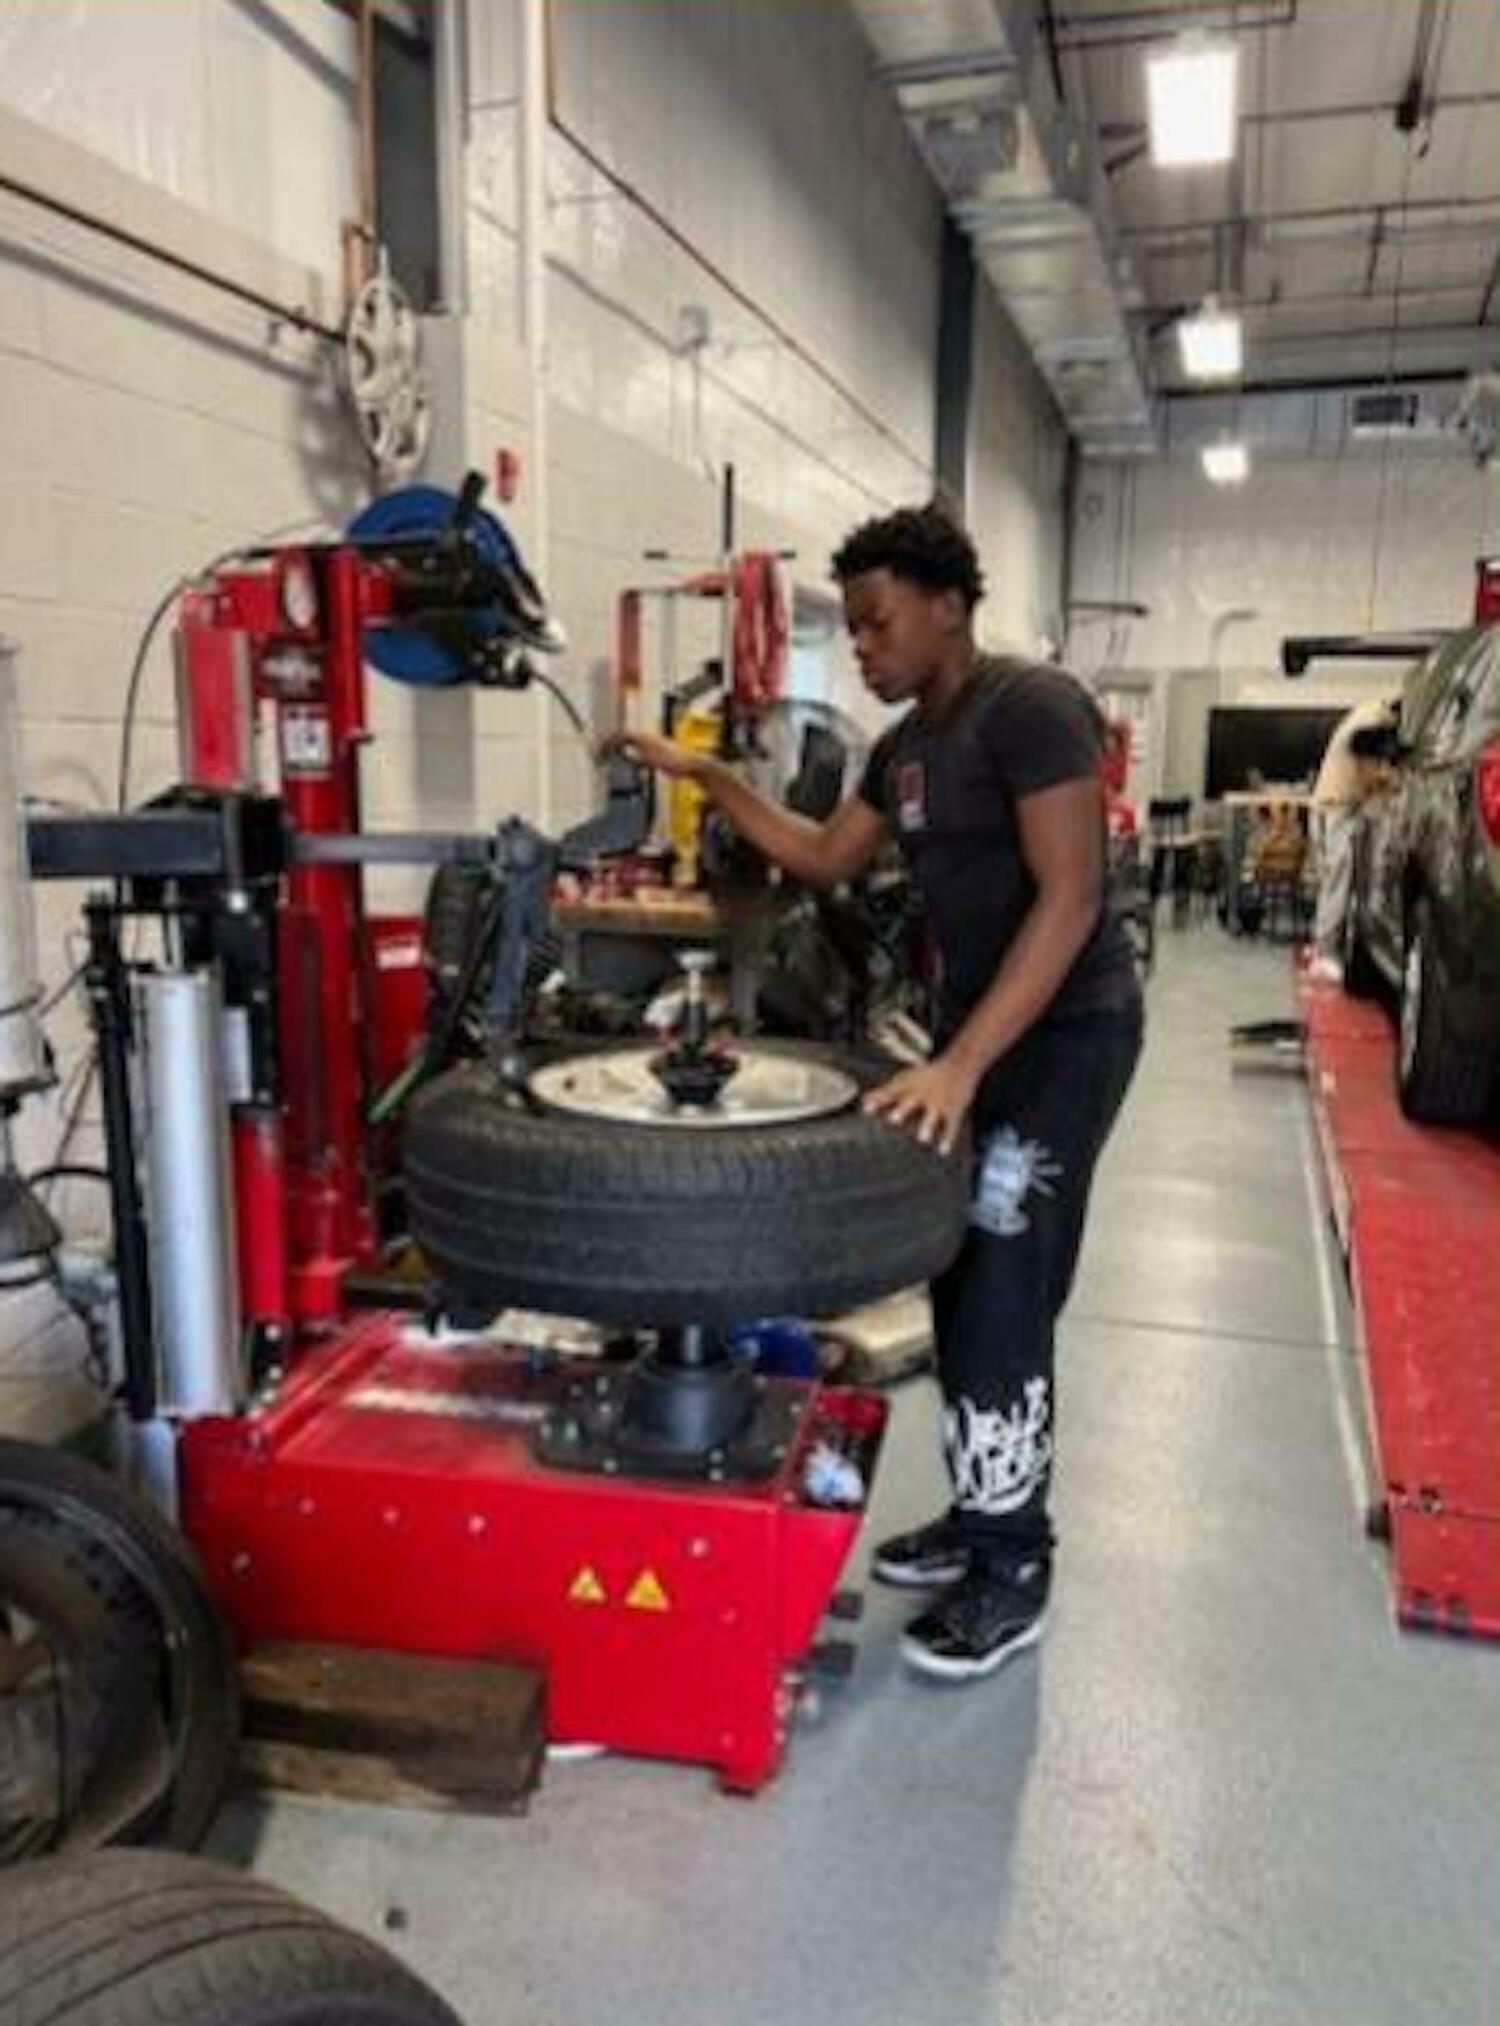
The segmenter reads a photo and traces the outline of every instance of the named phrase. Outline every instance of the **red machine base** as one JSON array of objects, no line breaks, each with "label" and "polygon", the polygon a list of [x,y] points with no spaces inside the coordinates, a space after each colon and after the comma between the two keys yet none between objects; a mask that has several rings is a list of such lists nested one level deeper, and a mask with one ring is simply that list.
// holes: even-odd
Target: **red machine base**
[{"label": "red machine base", "polygon": [[1414,1125],[1403,1116],[1395,1098],[1391,1023],[1380,1007],[1350,1000],[1334,988],[1305,982],[1302,988],[1313,1102],[1336,1224],[1346,1253],[1367,1363],[1377,1457],[1389,1521],[1396,1609],[1403,1625],[1500,1637],[1500,1147],[1475,1136]]},{"label": "red machine base", "polygon": [[887,1414],[880,1395],[775,1379],[793,1434],[776,1476],[751,1484],[684,1483],[558,1471],[534,1459],[529,1436],[558,1397],[566,1376],[488,1341],[436,1344],[408,1320],[380,1313],[346,1327],[302,1359],[276,1404],[250,1417],[193,1423],[182,1437],[182,1519],[242,1640],[292,1639],[509,1660],[544,1672],[550,1738],[712,1766],[725,1786],[751,1792],[777,1769],[799,1680],[861,1519],[859,1511],[812,1506],[803,1494],[806,1459],[819,1440],[858,1457],[868,1489]]}]

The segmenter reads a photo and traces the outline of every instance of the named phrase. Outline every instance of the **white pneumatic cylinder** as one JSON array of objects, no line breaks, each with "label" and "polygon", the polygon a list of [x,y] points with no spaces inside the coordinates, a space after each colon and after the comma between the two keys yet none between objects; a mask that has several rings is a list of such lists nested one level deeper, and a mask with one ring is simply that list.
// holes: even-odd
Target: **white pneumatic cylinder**
[{"label": "white pneumatic cylinder", "polygon": [[16,644],[0,636],[0,1099],[42,1087],[50,1081],[45,1062],[38,1008],[39,996],[35,924],[22,798]]},{"label": "white pneumatic cylinder", "polygon": [[217,971],[137,974],[133,986],[141,1062],[140,1091],[159,1407],[166,1414],[195,1415],[232,1412],[243,1402],[244,1382],[239,1347],[240,1313],[228,1107],[222,1053],[223,1006]]}]

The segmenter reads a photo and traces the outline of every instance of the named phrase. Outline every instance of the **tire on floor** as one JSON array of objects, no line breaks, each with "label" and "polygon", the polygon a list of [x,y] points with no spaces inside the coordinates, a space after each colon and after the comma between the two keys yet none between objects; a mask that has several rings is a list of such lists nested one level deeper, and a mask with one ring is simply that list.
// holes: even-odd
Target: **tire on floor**
[{"label": "tire on floor", "polygon": [[270,2026],[459,2026],[452,2010],[387,1952],[265,1883],[215,1864],[167,1853],[116,1850],[42,1860],[10,1872],[0,1896],[0,2017],[10,2026]]},{"label": "tire on floor", "polygon": [[[150,1506],[102,1471],[68,1454],[31,1442],[0,1437],[0,1605],[39,1626],[61,1659],[67,1725],[61,1770],[69,1805],[51,1840],[62,1847],[81,1838],[106,1837],[192,1848],[207,1831],[228,1776],[239,1735],[238,1687],[232,1644],[187,1544]],[[8,1745],[24,1752],[27,1725],[10,1697]],[[143,1752],[160,1751],[153,1781],[141,1782]],[[11,1774],[24,1785],[24,1769],[18,1761]]]}]

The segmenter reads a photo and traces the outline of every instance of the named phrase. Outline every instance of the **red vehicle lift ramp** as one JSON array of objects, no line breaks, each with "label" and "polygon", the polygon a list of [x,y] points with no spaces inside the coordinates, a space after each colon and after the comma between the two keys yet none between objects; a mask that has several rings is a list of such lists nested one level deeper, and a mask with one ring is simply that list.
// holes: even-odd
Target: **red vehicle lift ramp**
[{"label": "red vehicle lift ramp", "polygon": [[1500,1148],[1475,1135],[1417,1126],[1405,1118],[1396,1102],[1391,1024],[1380,1007],[1348,999],[1338,989],[1304,980],[1301,991],[1312,1105],[1366,1360],[1376,1456],[1389,1526],[1397,1616],[1407,1626],[1500,1638]]}]

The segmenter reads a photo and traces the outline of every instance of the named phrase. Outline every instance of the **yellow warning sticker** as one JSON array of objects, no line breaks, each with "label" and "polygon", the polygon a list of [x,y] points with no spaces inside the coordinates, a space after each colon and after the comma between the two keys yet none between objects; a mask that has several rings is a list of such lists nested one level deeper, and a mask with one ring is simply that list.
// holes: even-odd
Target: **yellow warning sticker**
[{"label": "yellow warning sticker", "polygon": [[607,1594],[597,1573],[591,1565],[583,1565],[573,1579],[567,1591],[567,1600],[581,1604],[601,1604],[607,1602]]},{"label": "yellow warning sticker", "polygon": [[670,1598],[655,1571],[648,1566],[638,1576],[627,1593],[625,1601],[627,1608],[662,1613],[672,1610]]}]

